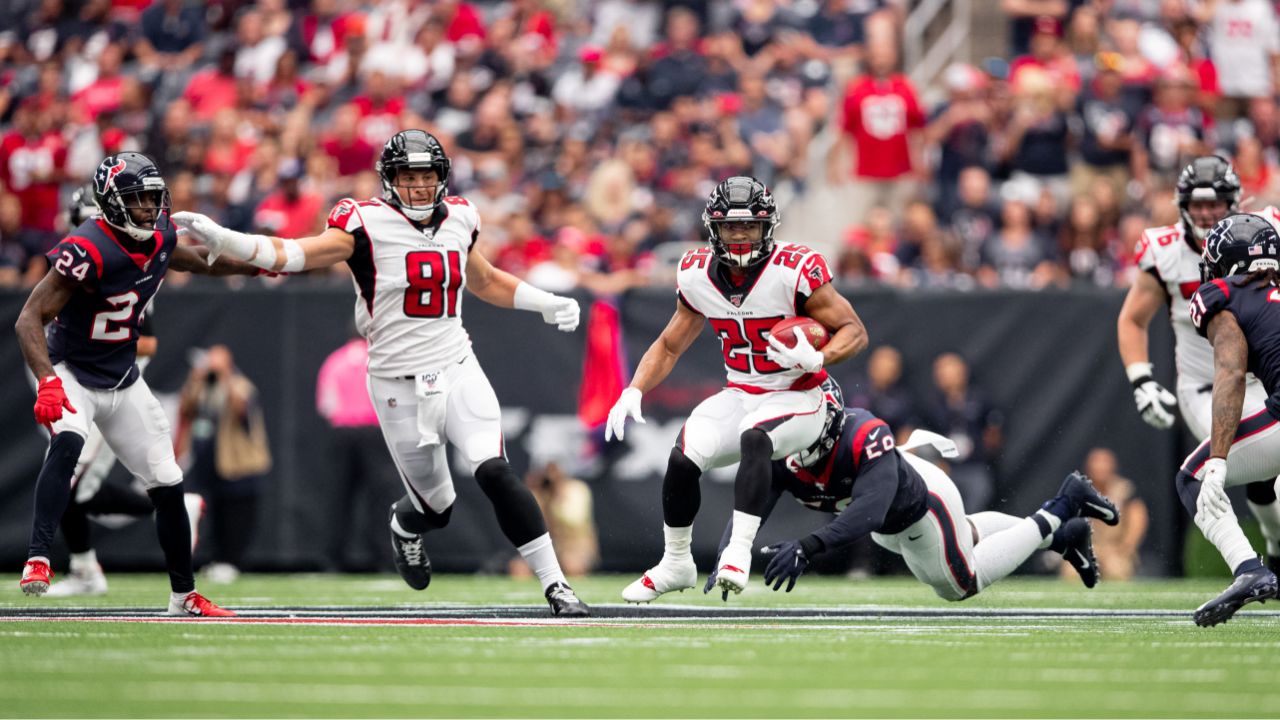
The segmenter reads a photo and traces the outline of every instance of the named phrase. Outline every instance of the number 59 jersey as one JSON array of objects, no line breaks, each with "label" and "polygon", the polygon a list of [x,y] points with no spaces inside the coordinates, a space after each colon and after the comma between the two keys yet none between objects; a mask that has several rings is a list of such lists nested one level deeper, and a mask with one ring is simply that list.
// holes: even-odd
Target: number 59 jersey
[{"label": "number 59 jersey", "polygon": [[177,238],[174,228],[155,232],[148,254],[132,251],[117,240],[112,228],[99,218],[93,218],[81,224],[47,254],[54,271],[78,286],[46,332],[47,346],[52,364],[66,363],[82,386],[95,389],[125,388],[133,384],[139,375],[135,362],[137,341],[142,316],[163,281]]},{"label": "number 59 jersey", "polygon": [[720,340],[729,387],[754,392],[785,390],[803,390],[819,386],[826,376],[825,371],[810,374],[780,366],[768,359],[766,338],[773,325],[783,319],[803,314],[803,305],[815,290],[831,281],[831,274],[824,256],[806,246],[789,244],[776,246],[768,258],[750,269],[738,284],[725,265],[707,247],[691,250],[682,257],[677,273],[677,293],[679,301],[689,309],[705,317]]},{"label": "number 59 jersey", "polygon": [[353,235],[356,245],[348,262],[357,294],[355,311],[357,328],[369,343],[369,373],[374,376],[401,377],[442,368],[465,359],[472,345],[461,319],[466,262],[481,228],[477,209],[462,197],[446,197],[427,223],[417,223],[380,198],[361,202],[345,198],[332,209],[327,224]]}]

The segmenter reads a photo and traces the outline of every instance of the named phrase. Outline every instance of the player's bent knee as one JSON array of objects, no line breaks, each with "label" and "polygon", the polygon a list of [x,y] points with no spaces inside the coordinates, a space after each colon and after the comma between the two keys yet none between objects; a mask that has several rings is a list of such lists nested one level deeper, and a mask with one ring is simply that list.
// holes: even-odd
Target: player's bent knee
[{"label": "player's bent knee", "polygon": [[684,452],[678,447],[673,447],[669,457],[667,475],[673,478],[683,481],[698,482],[703,469]]},{"label": "player's bent knee", "polygon": [[1197,511],[1197,503],[1201,482],[1195,479],[1193,475],[1181,469],[1177,474],[1175,482],[1178,495],[1187,513],[1194,517]]},{"label": "player's bent knee", "polygon": [[740,448],[743,457],[770,457],[773,452],[773,443],[766,431],[756,428],[752,428],[743,432],[740,437]]},{"label": "player's bent knee", "polygon": [[85,436],[75,431],[69,430],[55,433],[51,439],[47,458],[62,461],[69,461],[74,465],[78,461],[86,441]]}]

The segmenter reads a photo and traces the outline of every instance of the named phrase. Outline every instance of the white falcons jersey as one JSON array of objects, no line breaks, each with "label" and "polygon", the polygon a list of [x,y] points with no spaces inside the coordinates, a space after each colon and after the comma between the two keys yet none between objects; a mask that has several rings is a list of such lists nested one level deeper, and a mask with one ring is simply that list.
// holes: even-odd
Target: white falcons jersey
[{"label": "white falcons jersey", "polygon": [[481,227],[477,209],[462,197],[446,197],[427,223],[415,223],[394,207],[379,199],[359,202],[345,198],[332,209],[327,224],[351,234],[355,239],[355,248],[348,262],[356,290],[356,326],[369,343],[369,374],[387,377],[407,376],[442,368],[465,358],[471,349],[469,336],[462,324],[461,313],[467,258]]},{"label": "white falcons jersey", "polygon": [[[1191,321],[1189,306],[1190,299],[1201,284],[1200,262],[1201,255],[1186,236],[1182,222],[1171,226],[1146,229],[1137,245],[1136,258],[1140,270],[1152,273],[1163,286],[1170,299],[1169,310],[1175,337],[1175,362],[1179,380],[1199,386],[1212,383],[1214,375],[1213,349],[1207,340],[1197,333]],[[1280,232],[1280,209],[1272,206],[1255,213],[1268,219]]]},{"label": "white falcons jersey", "polygon": [[689,309],[705,317],[721,342],[729,386],[761,390],[806,389],[817,384],[808,382],[816,377],[795,369],[786,369],[768,360],[766,338],[773,325],[784,319],[801,315],[804,303],[815,290],[831,281],[831,274],[825,259],[820,253],[800,245],[776,245],[768,259],[749,270],[741,285],[734,285],[726,265],[715,258],[709,246],[689,251],[682,257],[677,274],[677,293],[679,301]]}]

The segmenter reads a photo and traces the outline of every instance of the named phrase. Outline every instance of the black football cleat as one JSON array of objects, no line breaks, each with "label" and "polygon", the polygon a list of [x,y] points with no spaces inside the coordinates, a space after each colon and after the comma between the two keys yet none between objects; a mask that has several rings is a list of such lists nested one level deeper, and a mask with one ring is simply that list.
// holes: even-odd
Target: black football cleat
[{"label": "black football cleat", "polygon": [[1195,624],[1202,627],[1208,627],[1228,621],[1241,607],[1251,602],[1264,602],[1277,596],[1278,586],[1277,575],[1267,568],[1260,568],[1237,576],[1233,582],[1225,591],[1196,610],[1194,614]]},{"label": "black football cleat", "polygon": [[1076,471],[1068,475],[1060,488],[1059,495],[1068,499],[1072,504],[1079,516],[1098,519],[1110,526],[1118,525],[1120,518],[1119,509],[1095,488],[1088,476]]},{"label": "black football cleat", "polygon": [[546,588],[545,595],[554,616],[561,617],[589,617],[589,607],[578,598],[570,586],[562,582],[557,582]]},{"label": "black football cleat", "polygon": [[416,590],[425,590],[431,582],[431,564],[424,547],[423,537],[420,533],[412,538],[403,538],[393,530],[390,530],[395,566],[402,579],[412,588]]},{"label": "black football cleat", "polygon": [[1062,556],[1076,571],[1087,588],[1093,588],[1099,580],[1100,569],[1092,546],[1092,528],[1090,522],[1083,518],[1077,517],[1066,522],[1058,529],[1059,539],[1064,545]]}]

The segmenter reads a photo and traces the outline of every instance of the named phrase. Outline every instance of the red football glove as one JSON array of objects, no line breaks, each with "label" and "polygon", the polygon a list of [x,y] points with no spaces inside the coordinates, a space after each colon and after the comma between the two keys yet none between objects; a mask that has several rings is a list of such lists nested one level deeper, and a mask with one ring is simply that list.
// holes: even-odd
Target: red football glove
[{"label": "red football glove", "polygon": [[70,403],[63,389],[61,379],[56,376],[50,376],[39,381],[36,403],[34,407],[34,415],[37,423],[51,429],[51,425],[62,418],[64,408],[73,414],[77,412]]}]

